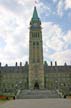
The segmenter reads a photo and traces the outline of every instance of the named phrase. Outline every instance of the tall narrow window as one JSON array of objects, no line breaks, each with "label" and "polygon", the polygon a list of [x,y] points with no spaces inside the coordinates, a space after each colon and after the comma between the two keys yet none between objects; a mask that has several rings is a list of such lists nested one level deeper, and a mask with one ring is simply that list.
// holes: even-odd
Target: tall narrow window
[{"label": "tall narrow window", "polygon": [[37,42],[37,48],[39,46],[39,42]]},{"label": "tall narrow window", "polygon": [[36,39],[37,37],[37,32],[35,37]]},{"label": "tall narrow window", "polygon": [[35,42],[33,42],[33,46],[35,46]]},{"label": "tall narrow window", "polygon": [[39,32],[38,34],[38,39],[39,37]]}]

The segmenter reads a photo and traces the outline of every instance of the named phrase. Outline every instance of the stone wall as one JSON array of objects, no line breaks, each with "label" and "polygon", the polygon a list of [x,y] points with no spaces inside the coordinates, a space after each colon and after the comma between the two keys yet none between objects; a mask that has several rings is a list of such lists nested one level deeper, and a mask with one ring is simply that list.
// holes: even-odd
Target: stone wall
[{"label": "stone wall", "polygon": [[13,67],[10,66],[0,67],[0,83],[1,81],[0,86],[0,91],[5,92],[14,92],[19,89],[25,89],[26,88],[27,90],[28,86],[28,65],[27,64],[24,66],[11,66]]},{"label": "stone wall", "polygon": [[66,93],[66,94],[71,91],[71,66],[46,66],[45,64],[44,68],[45,74],[45,88],[48,89],[53,89],[57,90],[57,89],[64,93]]},{"label": "stone wall", "polygon": [[[9,67],[11,66],[0,67],[0,91],[5,92],[13,92],[19,89],[28,89],[28,82],[29,84],[28,79],[28,70],[29,72],[28,67],[29,67],[27,63],[25,66],[17,66]],[[44,74],[45,79],[44,77],[45,81],[45,88],[48,89],[53,89],[57,90],[57,89],[64,93],[69,93],[71,90],[71,66],[52,66],[44,65],[44,72],[45,76]]]}]

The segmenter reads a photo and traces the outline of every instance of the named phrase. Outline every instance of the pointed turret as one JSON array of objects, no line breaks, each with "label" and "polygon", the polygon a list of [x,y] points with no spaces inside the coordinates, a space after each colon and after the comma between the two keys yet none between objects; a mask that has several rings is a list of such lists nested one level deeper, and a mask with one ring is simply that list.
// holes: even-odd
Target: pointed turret
[{"label": "pointed turret", "polygon": [[32,16],[31,23],[36,22],[40,22],[41,23],[40,19],[39,19],[36,7],[34,7],[33,18]]},{"label": "pointed turret", "polygon": [[32,20],[33,19],[34,20],[38,20],[39,18],[38,19],[38,14],[35,6],[34,9]]}]

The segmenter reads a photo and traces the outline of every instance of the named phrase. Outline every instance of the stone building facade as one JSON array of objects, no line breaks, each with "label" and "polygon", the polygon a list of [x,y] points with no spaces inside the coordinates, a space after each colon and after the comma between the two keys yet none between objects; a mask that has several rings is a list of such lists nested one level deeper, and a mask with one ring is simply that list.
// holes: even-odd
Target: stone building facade
[{"label": "stone building facade", "polygon": [[61,91],[64,94],[70,94],[71,92],[71,66],[70,66],[65,63],[64,66],[58,66],[56,61],[55,63],[55,66],[52,65],[52,61],[50,67],[45,60],[44,64],[43,61],[43,50],[42,37],[41,22],[39,18],[38,17],[37,10],[36,12],[36,8],[35,6],[33,16],[30,23],[30,32],[29,47],[30,45],[29,50],[29,65],[27,61],[23,67],[21,61],[19,66],[18,67],[17,62],[15,66],[8,66],[6,63],[6,66],[1,66],[1,62],[0,65],[0,93],[11,93],[15,94],[18,90],[25,89],[42,89],[57,90]]},{"label": "stone building facade", "polygon": [[[29,72],[29,65],[26,61],[26,64],[23,66],[11,66],[13,67],[9,66],[6,66],[2,67],[1,65],[0,70],[0,93],[14,93],[18,91],[20,88],[20,90],[23,89],[29,89],[29,80],[28,76]],[[44,89],[54,90],[58,90],[57,89],[62,92],[62,93],[67,94],[71,93],[71,66],[63,65],[65,66],[51,66],[53,65],[49,66],[48,67],[47,62],[45,62],[44,65]]]}]

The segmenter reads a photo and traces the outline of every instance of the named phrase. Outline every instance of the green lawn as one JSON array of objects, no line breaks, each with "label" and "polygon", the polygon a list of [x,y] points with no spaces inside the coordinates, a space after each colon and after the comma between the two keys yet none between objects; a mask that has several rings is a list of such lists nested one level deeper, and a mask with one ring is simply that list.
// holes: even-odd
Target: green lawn
[{"label": "green lawn", "polygon": [[0,98],[0,104],[2,104],[10,100],[1,100]]}]

